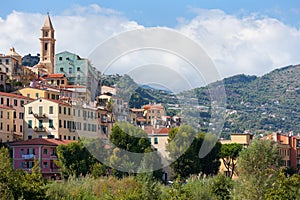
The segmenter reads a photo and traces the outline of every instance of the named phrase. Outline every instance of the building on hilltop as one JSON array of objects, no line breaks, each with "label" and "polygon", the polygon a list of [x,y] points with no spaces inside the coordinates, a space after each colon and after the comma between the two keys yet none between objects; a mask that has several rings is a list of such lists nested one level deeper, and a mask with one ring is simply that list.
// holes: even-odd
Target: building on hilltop
[{"label": "building on hilltop", "polygon": [[55,63],[55,73],[63,73],[68,79],[69,84],[72,85],[77,85],[84,86],[90,91],[91,95],[91,100],[94,101],[96,96],[98,96],[100,91],[100,73],[96,68],[92,66],[91,62],[88,59],[79,57],[78,55],[65,51],[64,52],[58,53],[55,58],[56,59]]},{"label": "building on hilltop", "polygon": [[20,81],[22,76],[23,71],[22,70],[22,57],[15,51],[14,47],[12,47],[7,54],[0,54],[0,72],[4,72],[8,76],[10,80],[16,81]]}]

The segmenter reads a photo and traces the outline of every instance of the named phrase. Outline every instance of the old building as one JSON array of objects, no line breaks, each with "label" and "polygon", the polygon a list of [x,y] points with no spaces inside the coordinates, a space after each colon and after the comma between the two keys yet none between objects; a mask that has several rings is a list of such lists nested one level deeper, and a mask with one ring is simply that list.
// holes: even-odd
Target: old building
[{"label": "old building", "polygon": [[91,62],[87,59],[66,51],[60,53],[57,53],[55,59],[56,59],[55,72],[56,73],[61,73],[65,74],[68,79],[68,81],[70,85],[74,85],[85,86],[90,93],[91,95],[91,101],[94,101],[96,96],[98,96],[100,91],[100,73],[96,68],[92,66]]}]

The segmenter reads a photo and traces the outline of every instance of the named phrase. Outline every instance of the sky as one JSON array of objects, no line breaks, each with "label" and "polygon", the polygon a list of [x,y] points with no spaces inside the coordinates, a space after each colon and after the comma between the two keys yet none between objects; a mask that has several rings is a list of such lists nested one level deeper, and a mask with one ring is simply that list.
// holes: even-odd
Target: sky
[{"label": "sky", "polygon": [[49,12],[55,29],[56,45],[56,54],[66,50],[86,58],[95,48],[109,38],[125,31],[161,27],[169,28],[177,31],[198,43],[211,59],[222,77],[226,77],[241,73],[260,76],[276,68],[300,63],[299,51],[300,47],[300,1],[264,0],[265,1],[251,0],[166,0],[162,1],[154,0],[149,1],[133,0],[122,1],[118,0],[95,1],[91,0],[80,1],[62,0],[43,1],[37,0],[0,0],[0,53],[7,53],[11,45],[23,56],[29,53],[34,55],[39,52],[39,41],[40,31],[47,12]]}]

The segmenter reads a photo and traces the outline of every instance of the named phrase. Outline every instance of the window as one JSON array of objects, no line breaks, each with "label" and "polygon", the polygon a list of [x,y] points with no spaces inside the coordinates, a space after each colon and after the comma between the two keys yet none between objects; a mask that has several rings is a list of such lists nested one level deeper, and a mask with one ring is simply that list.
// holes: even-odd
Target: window
[{"label": "window", "polygon": [[55,95],[53,93],[51,96],[51,99],[55,99]]},{"label": "window", "polygon": [[51,119],[49,119],[49,128],[53,128],[53,120]]},{"label": "window", "polygon": [[53,114],[53,106],[49,106],[49,114]]},{"label": "window", "polygon": [[66,135],[64,135],[64,140],[66,140]]},{"label": "window", "polygon": [[66,128],[67,127],[66,120],[64,120],[64,128]]},{"label": "window", "polygon": [[13,131],[16,132],[16,124],[14,124],[13,127]]},{"label": "window", "polygon": [[10,72],[9,71],[8,67],[7,69],[6,67],[6,73]]},{"label": "window", "polygon": [[68,136],[68,140],[71,140],[71,138],[72,137]]},{"label": "window", "polygon": [[30,98],[30,94],[28,92],[27,97]]},{"label": "window", "polygon": [[48,31],[44,31],[44,37],[48,37]]},{"label": "window", "polygon": [[44,169],[48,168],[48,162],[43,162],[43,167]]},{"label": "window", "polygon": [[28,140],[32,139],[32,136],[30,134],[28,137]]},{"label": "window", "polygon": [[63,72],[65,70],[62,68],[60,68],[60,72]]},{"label": "window", "polygon": [[32,107],[28,107],[28,112],[29,114],[33,114],[32,109]]},{"label": "window", "polygon": [[22,99],[20,102],[20,106],[23,107],[24,107],[24,101]]},{"label": "window", "polygon": [[72,67],[69,67],[69,74],[73,73]]},{"label": "window", "polygon": [[20,149],[20,154],[23,155],[24,155],[24,149]]},{"label": "window", "polygon": [[49,50],[48,49],[48,43],[45,43],[44,48],[45,51]]},{"label": "window", "polygon": [[62,126],[62,122],[63,121],[59,120],[59,128],[63,127]]},{"label": "window", "polygon": [[11,118],[10,117],[10,113],[8,111],[7,113],[7,119]]},{"label": "window", "polygon": [[80,67],[77,67],[77,71],[80,71]]},{"label": "window", "polygon": [[4,129],[3,128],[3,123],[1,121],[0,126],[0,130]]},{"label": "window", "polygon": [[66,115],[66,107],[64,107],[64,115]]},{"label": "window", "polygon": [[4,98],[2,96],[1,101],[1,105],[4,104]]},{"label": "window", "polygon": [[73,116],[76,116],[76,112],[74,108],[73,111]]},{"label": "window", "polygon": [[73,136],[73,140],[76,140],[76,138],[77,137]]},{"label": "window", "polygon": [[37,93],[35,95],[37,99],[39,97],[39,93]]},{"label": "window", "polygon": [[24,117],[24,113],[20,112],[19,115],[19,119],[23,119]]},{"label": "window", "polygon": [[14,106],[17,106],[17,101],[18,100],[14,99]]},{"label": "window", "polygon": [[39,106],[39,116],[42,116],[43,114],[43,106]]},{"label": "window", "polygon": [[48,154],[48,149],[43,149],[43,154],[46,155]]},{"label": "window", "polygon": [[80,110],[78,110],[78,117],[80,117]]},{"label": "window", "polygon": [[10,128],[8,124],[7,127],[7,131],[10,131]]},{"label": "window", "polygon": [[0,118],[3,118],[3,111],[1,109],[0,114]]},{"label": "window", "polygon": [[13,117],[15,120],[17,117],[16,112],[14,110]]},{"label": "window", "polygon": [[71,115],[71,110],[72,109],[68,108],[68,115]]},{"label": "window", "polygon": [[61,114],[61,106],[59,106],[59,114]]},{"label": "window", "polygon": [[61,84],[64,84],[64,80],[61,80]]},{"label": "window", "polygon": [[9,59],[6,59],[5,61],[7,66],[9,63]]},{"label": "window", "polygon": [[20,127],[20,132],[23,132],[23,126],[21,124],[20,126],[19,129]]},{"label": "window", "polygon": [[0,59],[0,64],[2,64],[2,59]]},{"label": "window", "polygon": [[28,128],[32,128],[32,120],[28,120]]},{"label": "window", "polygon": [[62,61],[62,57],[59,57],[59,60]]},{"label": "window", "polygon": [[8,106],[10,105],[9,100],[9,98],[7,98],[6,103],[7,107]]},{"label": "window", "polygon": [[154,138],[154,144],[158,144],[158,138]]}]

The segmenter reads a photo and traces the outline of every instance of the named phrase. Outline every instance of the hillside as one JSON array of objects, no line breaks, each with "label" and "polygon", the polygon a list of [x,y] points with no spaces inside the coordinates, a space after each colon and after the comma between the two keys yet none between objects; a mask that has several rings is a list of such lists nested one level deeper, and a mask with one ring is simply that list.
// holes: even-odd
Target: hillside
[{"label": "hillside", "polygon": [[[300,70],[300,65],[295,65],[277,69],[260,77],[243,75],[238,75],[226,78],[222,81],[216,82],[209,85],[213,87],[223,82],[227,97],[227,107],[226,122],[223,129],[223,136],[227,138],[230,133],[242,133],[246,131],[257,134],[276,131],[300,133],[300,88],[299,84]],[[188,101],[188,97],[191,93],[195,93],[198,98],[198,105],[210,107],[210,101],[207,87],[196,88],[190,91],[186,91],[178,95],[174,95],[162,90],[157,90],[150,87],[143,87],[137,86],[135,92],[131,97],[129,106],[138,108],[142,105],[152,102],[161,103],[171,106],[178,103],[177,97],[181,98],[180,102]],[[199,121],[203,131],[207,130],[208,123],[210,117],[209,113],[201,112]],[[102,82],[112,86],[120,80],[122,76],[118,75],[105,76]],[[174,114],[170,108],[168,114]],[[134,83],[130,77],[128,77]]]},{"label": "hillside", "polygon": [[[253,133],[263,133],[269,131],[275,131],[290,132],[288,131],[300,132],[300,117],[299,113],[300,109],[300,89],[299,85],[300,65],[290,66],[275,70],[261,77],[241,75],[230,77],[223,80],[227,97],[227,114],[225,126],[223,131],[225,135],[231,133],[241,133],[247,130]],[[198,95],[199,99],[199,104],[210,105],[208,93],[206,87],[194,89]],[[211,85],[218,84],[219,83],[214,83]]]}]

